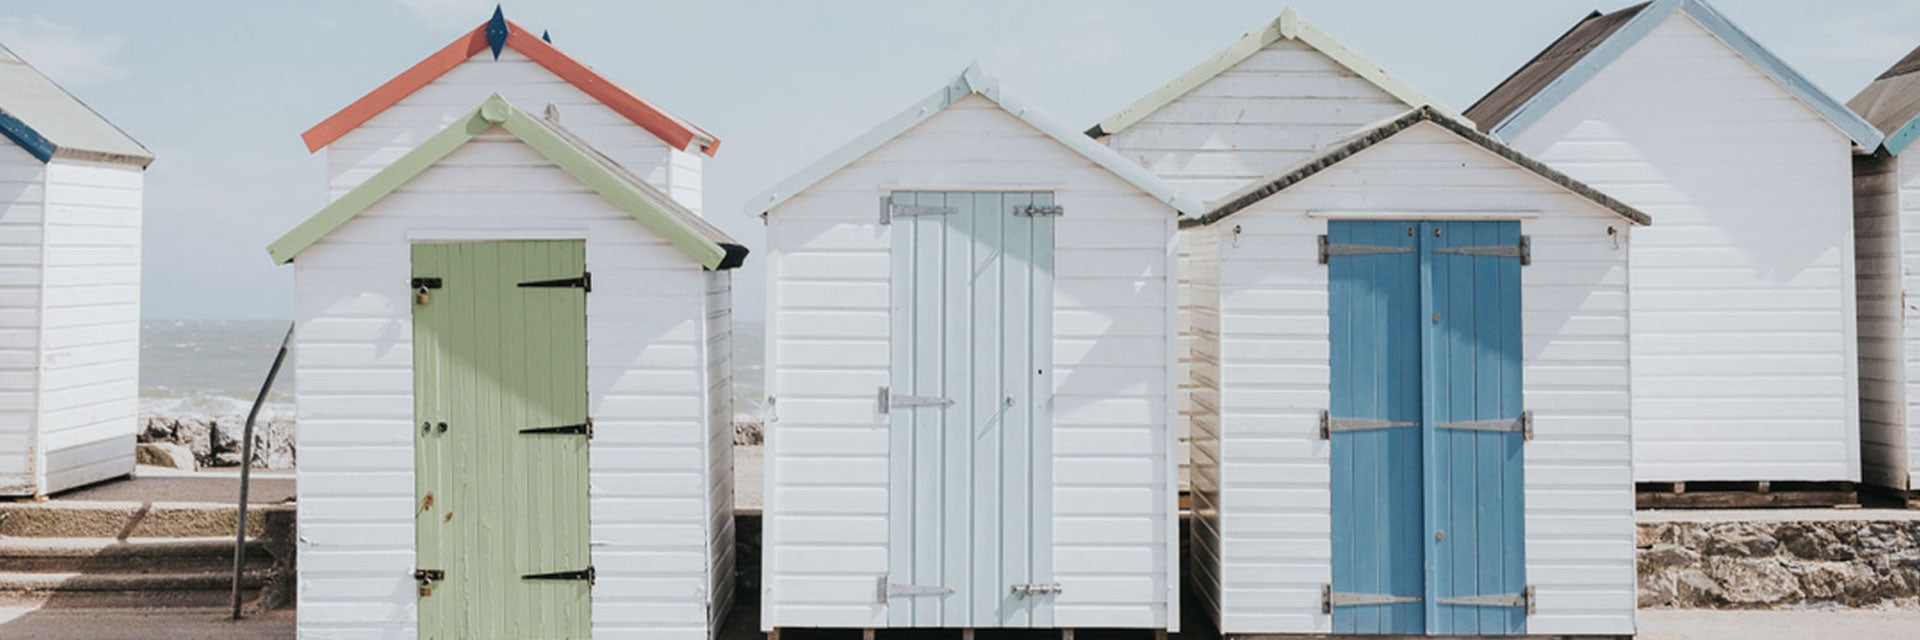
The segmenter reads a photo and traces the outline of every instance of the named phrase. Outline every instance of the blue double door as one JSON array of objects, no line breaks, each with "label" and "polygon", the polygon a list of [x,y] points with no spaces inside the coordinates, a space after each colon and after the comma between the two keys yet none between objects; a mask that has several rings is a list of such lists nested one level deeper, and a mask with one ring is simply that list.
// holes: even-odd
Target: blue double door
[{"label": "blue double door", "polygon": [[1532,597],[1525,583],[1522,454],[1531,421],[1522,404],[1522,331],[1519,278],[1529,248],[1517,222],[1334,221],[1323,239],[1322,254],[1330,272],[1331,403],[1322,430],[1331,443],[1333,572],[1325,603],[1337,634],[1523,634]]}]

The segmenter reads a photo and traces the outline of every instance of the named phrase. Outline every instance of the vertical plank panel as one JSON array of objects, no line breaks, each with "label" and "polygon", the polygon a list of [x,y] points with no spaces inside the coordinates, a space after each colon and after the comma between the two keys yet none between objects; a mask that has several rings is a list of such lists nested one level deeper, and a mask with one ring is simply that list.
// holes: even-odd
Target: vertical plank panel
[{"label": "vertical plank panel", "polygon": [[[915,481],[918,459],[912,412],[889,412],[889,555],[890,581],[905,582],[913,580],[917,575],[916,528],[917,485]],[[899,393],[911,387],[916,305],[912,285],[915,266],[914,225],[898,221],[888,226],[890,237],[890,345],[890,386]],[[913,599],[900,599],[887,602],[889,625],[910,627],[916,619]],[[905,202],[910,194],[894,193],[889,195],[893,202]]]},{"label": "vertical plank panel", "polygon": [[[945,224],[940,215],[909,218],[915,230],[914,267],[914,310],[913,370],[907,394],[945,397],[942,372],[943,340],[947,319],[944,310]],[[942,526],[949,511],[944,485],[946,459],[944,455],[948,410],[919,408],[904,410],[913,416],[916,450],[915,492],[917,509],[915,527],[916,562],[910,585],[953,585],[945,571],[943,548],[948,540]],[[954,596],[915,597],[915,625],[937,626],[945,622],[946,600]],[[945,198],[939,194],[916,194],[913,203],[928,206],[942,206]]]},{"label": "vertical plank panel", "polygon": [[[1050,585],[1053,581],[1053,483],[1054,371],[1058,364],[1053,359],[1055,293],[1054,281],[1055,253],[1055,220],[1050,217],[1039,217],[1031,220],[1032,240],[1030,337],[1032,361],[1045,368],[1032,378],[1031,388],[1035,399],[1031,416],[1030,482],[1028,492],[1030,499],[1029,519],[1033,528],[1029,535],[1032,556],[1031,582]],[[1054,603],[1051,597],[1033,604],[1030,626],[1043,628],[1054,626]],[[1034,204],[1047,205],[1057,204],[1053,193],[1039,193],[1034,196]]]}]

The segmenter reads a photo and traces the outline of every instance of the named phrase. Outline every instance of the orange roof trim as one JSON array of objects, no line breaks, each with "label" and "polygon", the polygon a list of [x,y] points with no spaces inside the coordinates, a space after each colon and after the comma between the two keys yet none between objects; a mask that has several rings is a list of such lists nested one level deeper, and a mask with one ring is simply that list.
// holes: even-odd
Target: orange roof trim
[{"label": "orange roof trim", "polygon": [[[583,64],[561,52],[550,44],[509,21],[509,32],[504,45],[522,54],[677,149],[686,150],[697,144],[707,156],[715,155],[720,140],[708,132],[669,114],[650,103],[628,92]],[[302,138],[310,152],[319,150],[489,47],[486,30],[484,23],[303,133]]]}]

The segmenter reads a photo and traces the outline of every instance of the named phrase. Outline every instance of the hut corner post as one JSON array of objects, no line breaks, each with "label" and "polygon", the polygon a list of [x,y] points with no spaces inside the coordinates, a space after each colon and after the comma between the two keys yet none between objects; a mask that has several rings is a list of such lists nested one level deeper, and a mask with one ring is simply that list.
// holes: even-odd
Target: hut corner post
[{"label": "hut corner post", "polygon": [[254,426],[258,415],[284,362],[294,330],[294,325],[290,324],[262,386],[249,412],[243,431],[235,545],[231,594],[231,619],[238,620],[242,618],[242,588],[246,546],[247,513],[250,473],[253,458]]}]

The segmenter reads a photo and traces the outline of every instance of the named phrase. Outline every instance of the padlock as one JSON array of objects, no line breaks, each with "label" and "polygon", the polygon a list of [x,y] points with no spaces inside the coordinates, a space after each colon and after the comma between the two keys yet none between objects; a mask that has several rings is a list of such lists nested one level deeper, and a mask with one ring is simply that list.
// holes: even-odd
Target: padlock
[{"label": "padlock", "polygon": [[419,585],[418,592],[420,597],[427,597],[432,595],[432,588],[431,583],[423,582]]},{"label": "padlock", "polygon": [[423,285],[418,288],[416,294],[416,302],[420,305],[427,305],[429,298],[428,288]]}]

